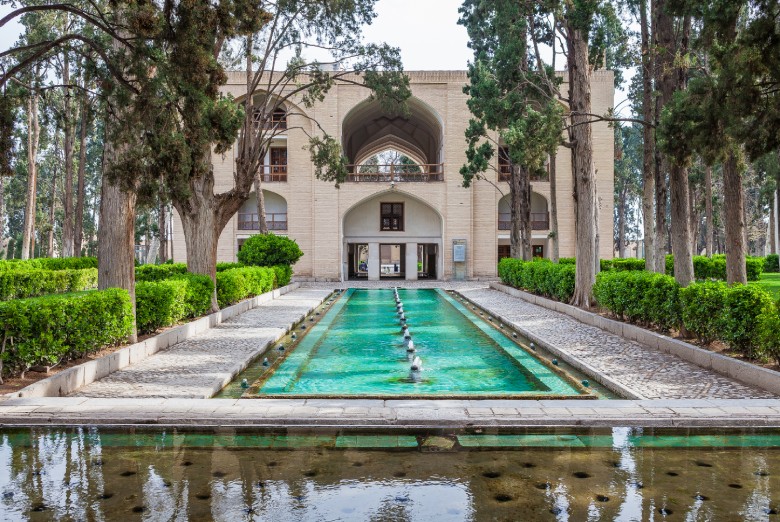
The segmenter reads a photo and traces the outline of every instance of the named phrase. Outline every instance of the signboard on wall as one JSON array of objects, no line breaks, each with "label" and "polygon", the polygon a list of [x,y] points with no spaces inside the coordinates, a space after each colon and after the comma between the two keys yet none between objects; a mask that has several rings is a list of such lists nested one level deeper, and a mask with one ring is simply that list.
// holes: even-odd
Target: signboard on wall
[{"label": "signboard on wall", "polygon": [[460,263],[466,262],[466,239],[460,240],[453,240],[453,262]]}]

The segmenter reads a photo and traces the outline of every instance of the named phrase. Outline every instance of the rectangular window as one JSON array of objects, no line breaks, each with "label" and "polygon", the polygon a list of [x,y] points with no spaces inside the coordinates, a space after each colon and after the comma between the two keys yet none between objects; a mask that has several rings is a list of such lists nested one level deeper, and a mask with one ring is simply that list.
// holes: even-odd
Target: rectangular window
[{"label": "rectangular window", "polygon": [[287,174],[287,148],[275,147],[270,149],[270,158],[271,174]]},{"label": "rectangular window", "polygon": [[404,203],[380,203],[380,212],[381,216],[380,223],[380,230],[385,231],[404,231]]},{"label": "rectangular window", "polygon": [[508,181],[511,176],[511,164],[509,155],[509,151],[507,147],[499,147],[498,152],[499,181]]}]

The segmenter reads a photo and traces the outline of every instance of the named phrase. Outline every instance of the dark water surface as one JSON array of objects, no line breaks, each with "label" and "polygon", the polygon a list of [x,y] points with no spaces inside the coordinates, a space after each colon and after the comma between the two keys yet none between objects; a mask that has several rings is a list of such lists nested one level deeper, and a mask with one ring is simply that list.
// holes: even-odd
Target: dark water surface
[{"label": "dark water surface", "polygon": [[780,520],[780,433],[666,432],[629,429],[478,434],[454,433],[396,433],[392,434],[319,432],[255,433],[226,430],[213,433],[137,430],[131,433],[92,429],[32,429],[0,431],[0,520],[223,520],[322,521],[345,520],[404,521],[559,520]]}]

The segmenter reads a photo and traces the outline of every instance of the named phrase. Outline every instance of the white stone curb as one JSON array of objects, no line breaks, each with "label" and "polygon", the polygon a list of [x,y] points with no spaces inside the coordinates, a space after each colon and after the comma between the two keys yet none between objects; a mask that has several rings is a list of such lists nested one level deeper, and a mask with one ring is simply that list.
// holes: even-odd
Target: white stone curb
[{"label": "white stone curb", "polygon": [[3,395],[2,398],[31,397],[63,397],[83,387],[140,361],[162,350],[200,334],[231,318],[255,308],[262,304],[273,300],[298,288],[300,283],[291,284],[246,300],[190,322],[170,329],[160,334],[118,350],[110,354],[68,369],[32,384],[15,392]]},{"label": "white stone curb", "polygon": [[491,288],[551,310],[566,314],[585,324],[600,328],[629,340],[637,342],[658,351],[674,355],[683,360],[723,375],[745,384],[757,387],[780,396],[780,373],[704,349],[682,341],[665,336],[631,324],[607,318],[570,305],[525,292],[499,283],[490,283]]}]

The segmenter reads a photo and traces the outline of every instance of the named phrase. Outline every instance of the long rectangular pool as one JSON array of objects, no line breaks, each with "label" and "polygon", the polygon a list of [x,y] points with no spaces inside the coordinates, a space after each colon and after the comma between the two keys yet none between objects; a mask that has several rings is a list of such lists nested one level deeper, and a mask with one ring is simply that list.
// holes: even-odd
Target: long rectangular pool
[{"label": "long rectangular pool", "polygon": [[[278,396],[293,397],[495,397],[592,397],[587,391],[557,369],[547,365],[493,326],[479,319],[470,309],[440,290],[420,289],[399,289],[398,293],[415,351],[409,352],[392,289],[374,290],[349,289],[342,295],[320,321],[316,323],[284,358],[254,384],[247,395],[258,397]],[[413,374],[410,369],[415,356],[420,358],[422,370]]]}]

